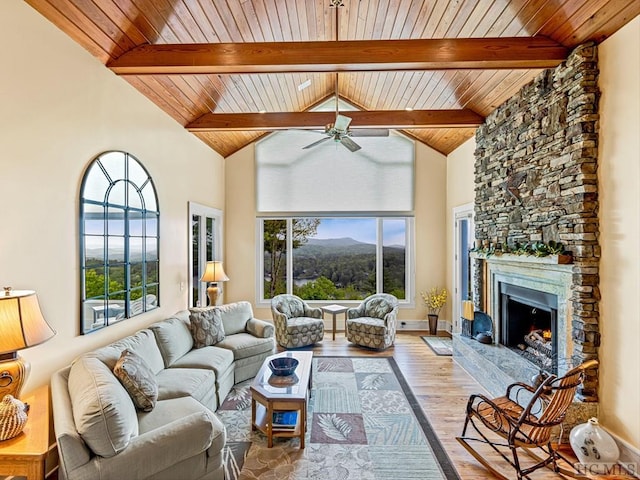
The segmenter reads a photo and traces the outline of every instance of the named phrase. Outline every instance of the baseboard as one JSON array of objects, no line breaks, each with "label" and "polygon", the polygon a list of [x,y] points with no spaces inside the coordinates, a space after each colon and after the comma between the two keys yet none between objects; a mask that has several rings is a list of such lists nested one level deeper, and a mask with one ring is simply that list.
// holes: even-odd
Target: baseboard
[{"label": "baseboard", "polygon": [[607,430],[607,431],[615,440],[620,450],[620,455],[618,463],[629,473],[633,475],[636,478],[640,478],[640,451],[623,440],[613,433]]}]

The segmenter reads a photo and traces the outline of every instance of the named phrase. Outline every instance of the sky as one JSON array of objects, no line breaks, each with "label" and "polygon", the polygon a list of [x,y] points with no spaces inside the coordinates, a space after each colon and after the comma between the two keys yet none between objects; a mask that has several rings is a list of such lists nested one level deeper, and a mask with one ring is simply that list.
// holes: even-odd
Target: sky
[{"label": "sky", "polygon": [[[317,234],[315,238],[322,239],[340,238],[349,237],[361,242],[368,243],[376,243],[376,220],[373,218],[322,218],[317,230]],[[384,245],[405,245],[405,219],[388,219],[384,221]]]}]

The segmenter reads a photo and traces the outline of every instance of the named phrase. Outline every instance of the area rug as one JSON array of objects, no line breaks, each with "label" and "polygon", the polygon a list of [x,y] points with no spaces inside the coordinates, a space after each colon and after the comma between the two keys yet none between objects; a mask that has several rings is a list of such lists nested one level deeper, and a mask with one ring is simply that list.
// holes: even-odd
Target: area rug
[{"label": "area rug", "polygon": [[422,336],[423,341],[433,350],[436,355],[443,356],[452,356],[452,339],[448,337],[426,336]]},{"label": "area rug", "polygon": [[396,480],[429,479],[457,480],[459,477],[393,358],[345,357],[316,357],[313,361],[313,382],[309,406],[309,418],[305,450],[299,449],[299,439],[275,438],[273,448],[267,448],[265,435],[250,431],[251,416],[249,381],[236,385],[216,414],[227,428],[227,446],[225,450],[226,480],[296,480],[310,479],[327,480],[374,480],[388,478]]}]

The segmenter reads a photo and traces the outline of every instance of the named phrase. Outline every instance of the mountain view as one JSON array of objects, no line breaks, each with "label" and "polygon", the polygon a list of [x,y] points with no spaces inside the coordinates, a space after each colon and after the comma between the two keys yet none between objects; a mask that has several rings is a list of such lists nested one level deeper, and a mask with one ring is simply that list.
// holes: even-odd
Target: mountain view
[{"label": "mountain view", "polygon": [[[359,241],[349,237],[324,239],[308,238],[305,243],[293,249],[293,269],[294,293],[304,299],[319,300],[362,299],[376,292],[376,245]],[[399,298],[404,298],[405,270],[405,248],[401,246],[383,247],[383,275],[384,291],[395,295]],[[265,284],[270,286],[270,254],[265,251]],[[265,287],[265,292],[270,291]]]}]

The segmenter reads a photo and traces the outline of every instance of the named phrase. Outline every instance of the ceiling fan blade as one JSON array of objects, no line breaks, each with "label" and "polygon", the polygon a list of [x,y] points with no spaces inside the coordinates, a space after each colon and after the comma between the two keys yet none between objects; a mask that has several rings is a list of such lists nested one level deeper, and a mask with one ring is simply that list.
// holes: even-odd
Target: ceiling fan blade
[{"label": "ceiling fan blade", "polygon": [[361,147],[356,143],[348,137],[345,136],[341,138],[340,142],[348,149],[352,152],[354,152],[361,149]]},{"label": "ceiling fan blade", "polygon": [[351,129],[349,135],[352,137],[389,137],[389,129],[375,129],[359,128],[357,129]]},{"label": "ceiling fan blade", "polygon": [[308,149],[314,147],[319,144],[331,139],[333,137],[325,137],[304,147],[301,147],[304,149]]},{"label": "ceiling fan blade", "polygon": [[342,116],[344,115],[337,114],[336,120],[334,125],[334,129],[342,132],[347,131],[348,127],[352,120],[350,117]]}]

